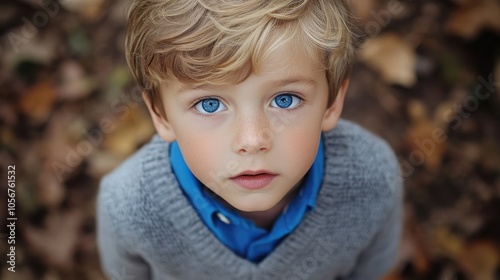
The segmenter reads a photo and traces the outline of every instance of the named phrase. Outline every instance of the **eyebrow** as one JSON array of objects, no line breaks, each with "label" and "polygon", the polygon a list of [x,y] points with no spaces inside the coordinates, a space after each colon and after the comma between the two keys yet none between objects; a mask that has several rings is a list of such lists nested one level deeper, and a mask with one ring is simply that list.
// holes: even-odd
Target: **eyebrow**
[{"label": "eyebrow", "polygon": [[[289,77],[291,78],[279,79],[274,81],[270,81],[270,85],[274,87],[282,87],[293,84],[298,84],[307,86],[312,87],[316,87],[317,83],[314,79],[307,77]],[[205,90],[212,89],[216,86],[210,85],[205,84],[203,85],[196,86],[184,85],[179,89],[175,92],[179,95],[185,94],[187,92],[194,90]]]},{"label": "eyebrow", "polygon": [[175,92],[179,95],[185,94],[187,92],[194,90],[203,90],[213,88],[213,86],[205,84],[204,85],[194,86],[188,85],[184,85],[179,89]]},{"label": "eyebrow", "polygon": [[284,79],[280,80],[274,81],[273,80],[272,85],[280,87],[286,86],[292,84],[302,84],[307,86],[314,87],[318,84],[317,83],[314,79],[306,77],[293,77]]}]

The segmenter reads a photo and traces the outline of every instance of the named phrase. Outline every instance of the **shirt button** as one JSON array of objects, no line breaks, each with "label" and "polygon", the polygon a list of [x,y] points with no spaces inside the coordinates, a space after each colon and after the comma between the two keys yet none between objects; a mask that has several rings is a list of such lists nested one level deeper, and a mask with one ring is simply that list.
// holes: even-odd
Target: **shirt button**
[{"label": "shirt button", "polygon": [[219,212],[216,213],[216,214],[219,219],[226,224],[229,224],[227,225],[231,224],[230,220],[225,216]]}]

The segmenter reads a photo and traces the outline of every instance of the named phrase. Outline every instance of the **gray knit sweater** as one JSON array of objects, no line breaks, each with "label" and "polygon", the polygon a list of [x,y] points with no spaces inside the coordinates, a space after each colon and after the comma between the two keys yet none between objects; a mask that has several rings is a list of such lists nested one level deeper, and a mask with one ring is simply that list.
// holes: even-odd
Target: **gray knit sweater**
[{"label": "gray knit sweater", "polygon": [[317,198],[315,210],[307,213],[299,226],[290,234],[263,260],[258,265],[238,256],[220,242],[203,223],[179,186],[170,166],[167,143],[157,136],[102,180],[98,198],[98,215],[97,220],[98,244],[102,267],[110,280],[211,279],[292,279],[378,279],[391,268],[400,239],[402,210],[402,188],[397,161],[393,153],[386,143],[358,126],[346,121],[340,121],[335,129],[325,134],[325,177]]}]

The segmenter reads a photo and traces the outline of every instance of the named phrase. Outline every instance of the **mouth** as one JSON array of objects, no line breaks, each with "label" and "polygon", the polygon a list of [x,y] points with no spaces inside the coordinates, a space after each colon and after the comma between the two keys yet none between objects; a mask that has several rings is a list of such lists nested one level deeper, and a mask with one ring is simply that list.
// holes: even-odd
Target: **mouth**
[{"label": "mouth", "polygon": [[255,171],[245,171],[229,179],[245,189],[254,190],[263,188],[270,184],[277,175],[273,173],[263,170],[259,170]]}]

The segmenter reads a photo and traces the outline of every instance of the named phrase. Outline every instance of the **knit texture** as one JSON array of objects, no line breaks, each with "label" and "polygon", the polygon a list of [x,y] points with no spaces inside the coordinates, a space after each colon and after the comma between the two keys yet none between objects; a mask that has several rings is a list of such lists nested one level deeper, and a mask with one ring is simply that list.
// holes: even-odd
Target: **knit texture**
[{"label": "knit texture", "polygon": [[97,203],[97,221],[98,243],[102,267],[109,279],[116,280],[211,279],[360,279],[364,280],[377,279],[389,270],[393,264],[401,233],[402,215],[402,184],[397,161],[392,151],[384,141],[354,124],[342,119],[334,129],[325,134],[325,176],[317,198],[315,210],[307,212],[299,226],[290,234],[264,259],[256,264],[238,256],[220,242],[203,223],[181,190],[171,169],[168,152],[169,144],[156,135],[153,139],[102,180]]}]

